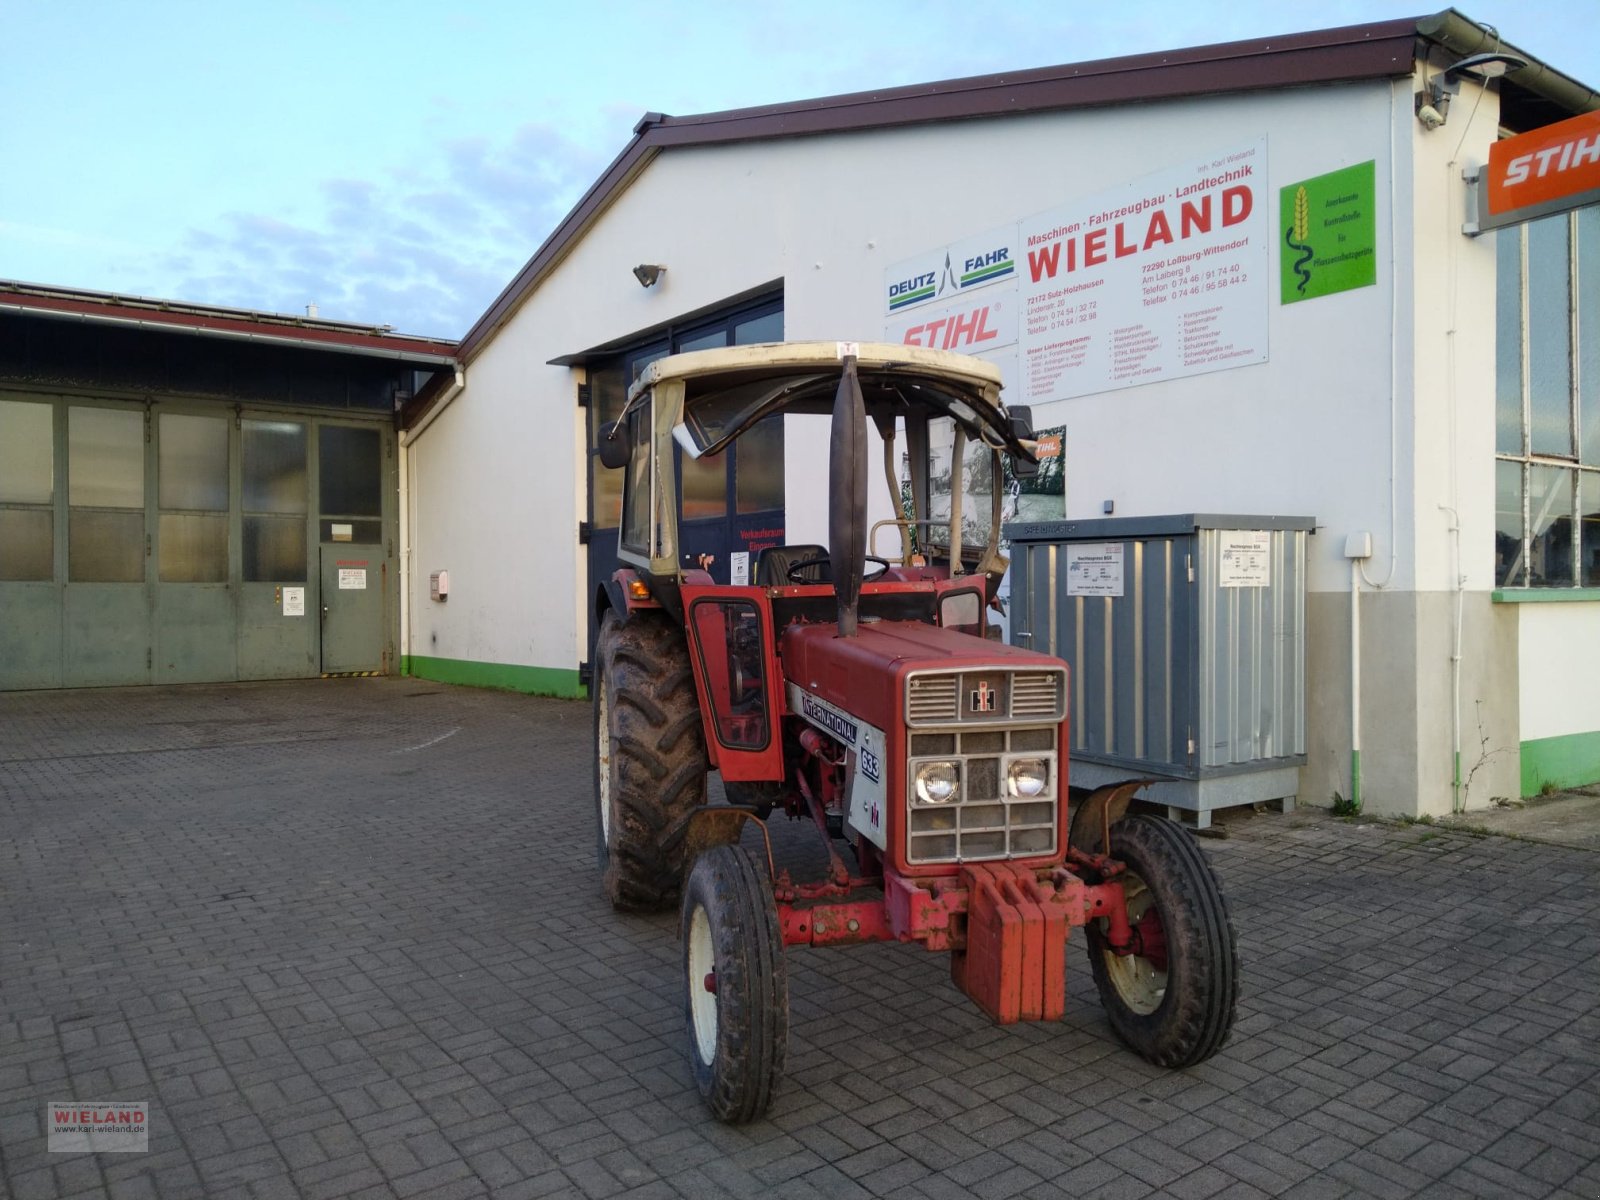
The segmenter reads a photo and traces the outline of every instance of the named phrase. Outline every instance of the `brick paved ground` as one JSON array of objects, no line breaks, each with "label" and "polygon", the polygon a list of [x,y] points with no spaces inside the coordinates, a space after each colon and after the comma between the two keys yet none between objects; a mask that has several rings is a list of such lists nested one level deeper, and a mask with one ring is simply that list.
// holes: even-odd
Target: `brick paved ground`
[{"label": "brick paved ground", "polygon": [[[586,707],[402,679],[0,696],[0,1196],[73,1196],[927,1196],[1600,1196],[1600,854],[1422,827],[1356,826],[1313,813],[1251,818],[1206,845],[1231,897],[1246,974],[1238,1031],[1222,1055],[1187,1073],[1160,1072],[1122,1051],[1103,1022],[1081,952],[1075,949],[1066,1023],[992,1029],[948,983],[946,959],[897,946],[793,954],[791,1073],[770,1121],[735,1131],[705,1118],[684,1065],[673,918],[616,917],[600,897],[593,869]],[[46,1101],[148,1099],[153,1125],[149,1154],[48,1155],[42,1133]]]}]

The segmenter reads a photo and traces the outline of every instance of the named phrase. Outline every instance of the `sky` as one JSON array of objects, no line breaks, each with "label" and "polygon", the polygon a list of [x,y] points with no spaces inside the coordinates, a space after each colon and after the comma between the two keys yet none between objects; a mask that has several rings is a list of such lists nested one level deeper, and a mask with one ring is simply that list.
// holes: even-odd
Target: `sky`
[{"label": "sky", "polygon": [[[943,0],[678,0],[588,0],[580,3],[387,0],[0,0],[0,279],[295,314],[315,302],[320,316],[451,338],[462,336],[629,139],[645,111],[682,115],[1432,13],[1442,1],[1338,0],[1303,7],[1265,0],[947,2]],[[1462,12],[1559,71],[1600,89],[1600,0],[1468,0]]]}]

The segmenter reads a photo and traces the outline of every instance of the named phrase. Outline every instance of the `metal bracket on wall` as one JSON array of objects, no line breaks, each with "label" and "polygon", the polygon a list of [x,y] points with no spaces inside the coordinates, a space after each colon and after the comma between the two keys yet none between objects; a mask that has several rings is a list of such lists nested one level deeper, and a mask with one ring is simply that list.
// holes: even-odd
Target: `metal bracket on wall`
[{"label": "metal bracket on wall", "polygon": [[586,545],[590,542],[592,531],[591,524],[587,521],[580,521],[578,525],[578,541],[580,545]]},{"label": "metal bracket on wall", "polygon": [[582,383],[577,386],[577,403],[580,408],[589,408],[591,401],[591,385],[587,383]]}]

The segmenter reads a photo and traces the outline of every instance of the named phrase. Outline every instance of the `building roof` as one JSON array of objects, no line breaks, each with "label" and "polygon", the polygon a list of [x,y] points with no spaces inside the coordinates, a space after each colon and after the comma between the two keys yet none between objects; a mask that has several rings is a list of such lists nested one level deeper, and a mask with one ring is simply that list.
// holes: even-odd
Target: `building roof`
[{"label": "building roof", "polygon": [[1600,94],[1514,48],[1452,8],[1431,16],[1391,20],[1326,30],[983,76],[681,117],[648,112],[635,127],[633,138],[461,340],[460,360],[469,362],[657,154],[666,149],[907,126],[917,124],[1406,76],[1436,47],[1453,59],[1496,48],[1529,60],[1529,66],[1499,80],[1505,121],[1512,128],[1533,128],[1576,112],[1600,108]]},{"label": "building roof", "polygon": [[124,295],[0,280],[0,312],[111,325],[134,326],[161,332],[226,338],[260,343],[388,358],[421,366],[453,366],[456,361],[458,342],[399,334],[387,326],[373,326]]}]

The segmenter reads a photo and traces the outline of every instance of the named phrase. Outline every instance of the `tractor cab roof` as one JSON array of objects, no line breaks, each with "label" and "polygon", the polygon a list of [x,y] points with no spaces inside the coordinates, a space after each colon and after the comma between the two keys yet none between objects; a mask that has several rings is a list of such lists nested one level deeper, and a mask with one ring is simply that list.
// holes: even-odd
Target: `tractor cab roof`
[{"label": "tractor cab roof", "polygon": [[682,414],[673,414],[674,436],[693,457],[716,453],[759,421],[776,412],[830,413],[846,357],[854,356],[867,417],[880,424],[911,413],[951,417],[990,445],[1025,454],[1029,451],[1017,444],[999,397],[1002,376],[995,366],[966,354],[883,343],[850,343],[829,341],[761,344],[684,353],[655,361],[646,368],[630,392],[629,407],[648,391],[681,395]]}]

